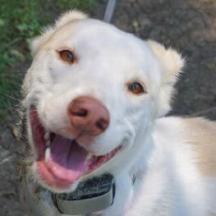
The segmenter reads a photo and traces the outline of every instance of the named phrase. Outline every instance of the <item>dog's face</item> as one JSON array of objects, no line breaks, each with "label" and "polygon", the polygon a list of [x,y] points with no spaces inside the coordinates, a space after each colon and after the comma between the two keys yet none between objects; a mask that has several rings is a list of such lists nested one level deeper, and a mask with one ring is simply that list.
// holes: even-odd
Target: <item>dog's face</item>
[{"label": "dog's face", "polygon": [[80,180],[96,173],[113,172],[119,167],[126,166],[136,156],[136,152],[140,152],[141,143],[135,140],[140,134],[144,137],[155,118],[162,115],[168,111],[173,87],[177,76],[183,65],[183,61],[177,52],[170,49],[166,50],[163,46],[155,42],[145,42],[108,24],[88,18],[80,12],[70,12],[59,19],[54,27],[48,29],[44,34],[33,41],[32,49],[34,60],[26,76],[23,87],[25,97],[24,102],[27,112],[29,141],[35,156],[32,170],[39,181],[46,187],[54,191],[71,191]]}]

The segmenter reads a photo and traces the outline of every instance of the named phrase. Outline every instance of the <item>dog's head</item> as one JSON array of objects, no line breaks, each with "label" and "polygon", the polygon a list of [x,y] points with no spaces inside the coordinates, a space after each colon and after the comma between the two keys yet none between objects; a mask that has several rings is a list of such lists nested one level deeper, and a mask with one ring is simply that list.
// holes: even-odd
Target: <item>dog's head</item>
[{"label": "dog's head", "polygon": [[111,25],[89,18],[80,12],[72,11],[62,16],[55,25],[49,28],[40,36],[32,42],[32,51],[34,58],[32,65],[26,75],[23,86],[24,102],[27,112],[29,141],[35,156],[32,168],[35,175],[43,185],[55,191],[70,191],[81,180],[90,175],[102,172],[113,172],[121,166],[127,166],[130,162],[130,154],[133,153],[135,158],[143,143],[135,140],[141,133],[143,138],[156,118],[165,114],[170,108],[170,102],[174,85],[183,65],[183,61],[180,55],[172,49],[168,49],[156,42],[150,41],[145,42],[131,34],[123,32]]}]

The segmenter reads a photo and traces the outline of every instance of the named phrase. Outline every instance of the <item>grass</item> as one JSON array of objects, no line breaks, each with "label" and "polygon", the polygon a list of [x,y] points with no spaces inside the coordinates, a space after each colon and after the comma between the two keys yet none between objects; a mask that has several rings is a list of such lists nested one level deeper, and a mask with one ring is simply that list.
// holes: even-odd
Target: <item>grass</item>
[{"label": "grass", "polygon": [[23,77],[25,65],[29,63],[31,59],[28,47],[29,42],[32,38],[40,33],[41,28],[49,24],[62,12],[74,8],[89,11],[94,9],[97,0],[24,0],[20,1],[14,0],[0,0],[0,50],[0,122],[6,119],[9,111],[13,110],[20,97],[20,85]]}]

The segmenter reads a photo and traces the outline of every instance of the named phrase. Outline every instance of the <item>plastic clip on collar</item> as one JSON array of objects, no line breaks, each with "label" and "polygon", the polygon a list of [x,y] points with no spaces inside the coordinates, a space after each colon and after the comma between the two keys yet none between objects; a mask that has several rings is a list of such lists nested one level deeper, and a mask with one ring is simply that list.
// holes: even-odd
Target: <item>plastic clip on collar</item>
[{"label": "plastic clip on collar", "polygon": [[113,176],[109,174],[105,174],[102,176],[93,178],[79,184],[77,189],[73,192],[68,194],[67,193],[59,194],[53,194],[53,200],[60,213],[71,215],[84,215],[96,212],[100,212],[100,211],[105,209],[112,205],[114,199],[115,193],[115,186]]}]

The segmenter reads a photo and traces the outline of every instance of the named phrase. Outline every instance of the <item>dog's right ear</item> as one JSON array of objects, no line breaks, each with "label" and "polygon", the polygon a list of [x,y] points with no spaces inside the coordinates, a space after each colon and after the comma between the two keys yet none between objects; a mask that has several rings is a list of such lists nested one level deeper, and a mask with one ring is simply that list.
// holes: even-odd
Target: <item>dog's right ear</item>
[{"label": "dog's right ear", "polygon": [[34,56],[37,52],[49,39],[54,32],[59,28],[71,22],[73,22],[79,20],[86,19],[87,17],[88,16],[80,11],[74,10],[67,12],[60,16],[57,20],[54,26],[52,26],[45,28],[45,29],[40,36],[37,37],[32,40],[30,48],[31,50],[32,55]]},{"label": "dog's right ear", "polygon": [[163,70],[162,71],[162,75],[161,86],[159,94],[158,112],[158,116],[164,116],[171,108],[171,101],[174,94],[174,86],[178,78],[182,71],[185,62],[183,57],[175,50],[171,48],[166,48],[161,44],[155,41],[153,41],[149,40],[147,43],[157,58]]}]

